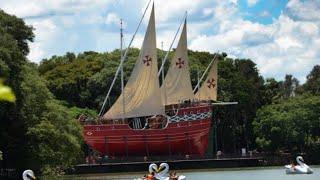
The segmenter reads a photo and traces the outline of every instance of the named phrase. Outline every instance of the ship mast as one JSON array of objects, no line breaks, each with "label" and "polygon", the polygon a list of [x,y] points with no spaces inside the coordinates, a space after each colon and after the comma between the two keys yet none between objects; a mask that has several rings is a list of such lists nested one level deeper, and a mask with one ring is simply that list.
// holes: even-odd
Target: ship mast
[{"label": "ship mast", "polygon": [[[124,75],[123,68],[123,64],[122,62],[121,69],[121,91],[123,95],[122,102],[122,109],[123,113],[122,120],[123,122],[121,123],[124,123],[125,111],[125,102],[124,85]],[[120,19],[120,58],[121,56],[120,62],[123,58],[123,32],[122,23],[122,19]]]},{"label": "ship mast", "polygon": [[[164,85],[164,92],[165,102],[163,103],[167,104],[167,100],[166,91],[164,80],[164,68],[161,68],[162,82],[163,87]],[[164,52],[163,49],[163,40],[161,43],[161,48],[162,52]],[[165,58],[162,59],[162,64],[166,63],[165,62]]]},{"label": "ship mast", "polygon": [[200,76],[199,68],[198,66],[197,71],[197,84],[200,84],[200,77],[199,74]]}]

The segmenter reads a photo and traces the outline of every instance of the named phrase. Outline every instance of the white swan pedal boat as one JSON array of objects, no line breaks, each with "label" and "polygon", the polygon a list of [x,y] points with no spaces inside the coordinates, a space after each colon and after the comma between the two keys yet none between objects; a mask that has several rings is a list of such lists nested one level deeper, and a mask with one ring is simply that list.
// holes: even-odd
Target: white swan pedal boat
[{"label": "white swan pedal boat", "polygon": [[153,163],[149,165],[149,174],[147,175],[143,178],[137,180],[154,180],[152,179],[161,180],[186,180],[186,177],[183,175],[181,175],[177,176],[176,173],[169,173],[169,165],[166,163],[161,163],[159,167],[154,163]]},{"label": "white swan pedal boat", "polygon": [[23,180],[35,180],[36,178],[33,171],[31,170],[25,170],[22,175]]},{"label": "white swan pedal boat", "polygon": [[304,162],[303,158],[301,156],[297,156],[296,159],[296,160],[298,164],[299,165],[295,165],[289,164],[291,165],[285,165],[286,173],[287,174],[312,174],[313,172],[313,170],[306,164]]}]

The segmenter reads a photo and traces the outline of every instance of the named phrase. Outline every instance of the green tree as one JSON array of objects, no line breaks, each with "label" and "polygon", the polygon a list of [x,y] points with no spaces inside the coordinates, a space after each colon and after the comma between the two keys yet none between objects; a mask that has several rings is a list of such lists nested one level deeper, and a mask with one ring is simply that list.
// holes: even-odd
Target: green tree
[{"label": "green tree", "polygon": [[295,94],[296,89],[299,85],[299,81],[291,75],[287,75],[286,74],[285,79],[281,84],[282,86],[281,91],[282,89],[282,98],[286,99],[290,97],[294,97],[296,93]]},{"label": "green tree", "polygon": [[[71,106],[75,106],[85,108],[97,109],[100,108],[104,98],[112,81],[120,60],[120,50],[116,50],[110,53],[104,53],[100,54],[95,52],[87,52],[81,53],[76,56],[72,53],[68,53],[63,56],[54,56],[47,60],[42,61],[38,68],[40,73],[45,79],[50,90],[58,99],[66,101]],[[136,59],[139,54],[139,50],[134,48],[129,51],[127,59],[124,64],[124,76],[126,82],[133,67]],[[111,94],[111,101],[115,100],[119,95],[120,83],[120,79],[119,77]]]},{"label": "green tree", "polygon": [[14,16],[6,14],[3,10],[0,9],[0,26],[2,30],[9,34],[16,40],[18,47],[22,53],[23,55],[27,55],[29,52],[28,42],[32,42],[34,38],[33,29],[31,26],[27,26],[23,20]]},{"label": "green tree", "polygon": [[315,95],[320,95],[320,65],[315,65],[312,70],[307,76],[307,80],[305,84],[303,86],[304,91],[309,92]]},{"label": "green tree", "polygon": [[[33,39],[32,28],[24,24],[23,20],[7,14],[0,10],[0,74],[5,80],[5,84],[11,87],[16,97],[16,103],[0,102],[0,148],[3,152],[4,165],[8,168],[19,168],[23,169],[30,168],[35,170],[40,169],[44,172],[59,167],[64,168],[75,162],[81,151],[80,147],[82,141],[80,125],[74,119],[67,108],[60,105],[48,89],[44,81],[39,75],[35,64],[29,63],[25,56],[28,51],[27,43]],[[55,154],[46,154],[54,151]]]},{"label": "green tree", "polygon": [[42,75],[47,81],[47,85],[50,90],[58,99],[66,101],[72,106],[85,107],[92,107],[91,95],[88,90],[87,83],[92,76],[103,68],[103,62],[106,56],[105,54],[91,53],[93,52],[87,53],[86,52],[83,54],[79,54],[77,58],[71,53],[67,53],[65,56],[61,57],[54,56],[52,59],[43,61],[39,67],[39,71]]},{"label": "green tree", "polygon": [[320,135],[319,131],[320,125],[320,100],[319,96],[312,96],[307,94],[305,95],[299,96],[285,100],[275,104],[267,105],[257,111],[257,116],[253,122],[254,130],[256,137],[256,142],[261,149],[267,151],[272,151],[287,150],[292,152],[296,151],[303,152],[307,151],[312,144],[319,141]]},{"label": "green tree", "polygon": [[81,155],[82,133],[81,135],[82,130],[79,125],[77,121],[73,120],[73,118],[69,111],[58,103],[53,100],[49,100],[46,104],[48,111],[44,112],[40,122],[35,125],[29,128],[26,134],[29,140],[28,146],[30,147],[31,161],[37,163],[31,163],[36,165],[36,169],[40,169],[45,174],[58,173],[66,168],[70,167],[76,163]]},{"label": "green tree", "polygon": [[269,78],[265,80],[264,88],[263,93],[264,93],[263,98],[264,103],[262,104],[270,104],[276,100],[279,99],[281,87],[281,83],[277,81],[273,78]]},{"label": "green tree", "polygon": [[[250,59],[237,59],[235,60],[228,58],[224,60],[219,62],[218,71],[218,99],[225,102],[232,101],[240,102],[238,105],[233,107],[226,112],[220,115],[221,122],[218,128],[218,137],[220,137],[227,142],[234,143],[234,138],[236,139],[237,147],[239,148],[246,147],[251,149],[255,147],[255,140],[253,135],[252,122],[255,117],[256,110],[266,103],[263,101],[264,91],[264,80],[259,74],[259,72],[255,64]],[[235,115],[231,117],[227,113],[234,111]],[[229,136],[231,131],[234,136]],[[232,148],[230,144],[227,149]],[[230,120],[232,117],[233,121]]]}]

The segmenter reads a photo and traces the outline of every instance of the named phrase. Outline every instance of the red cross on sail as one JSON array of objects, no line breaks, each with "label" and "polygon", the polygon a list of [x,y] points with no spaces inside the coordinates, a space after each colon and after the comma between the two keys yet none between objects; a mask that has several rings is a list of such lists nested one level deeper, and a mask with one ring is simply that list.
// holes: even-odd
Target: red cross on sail
[{"label": "red cross on sail", "polygon": [[208,87],[208,88],[212,88],[210,87],[214,88],[215,86],[215,82],[214,84],[215,80],[216,79],[212,78],[207,81]]},{"label": "red cross on sail", "polygon": [[143,59],[143,63],[147,65],[145,66],[149,66],[152,59],[149,55],[146,55]]},{"label": "red cross on sail", "polygon": [[177,65],[179,69],[183,67],[182,66],[184,65],[184,60],[183,60],[180,58],[179,57],[177,62],[176,63],[176,67]]}]

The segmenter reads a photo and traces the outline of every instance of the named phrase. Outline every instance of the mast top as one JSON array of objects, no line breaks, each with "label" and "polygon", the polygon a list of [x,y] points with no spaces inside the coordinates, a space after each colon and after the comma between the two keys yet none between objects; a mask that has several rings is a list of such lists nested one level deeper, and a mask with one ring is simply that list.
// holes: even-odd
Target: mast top
[{"label": "mast top", "polygon": [[120,29],[121,37],[123,37],[123,21],[124,20],[120,19]]}]

